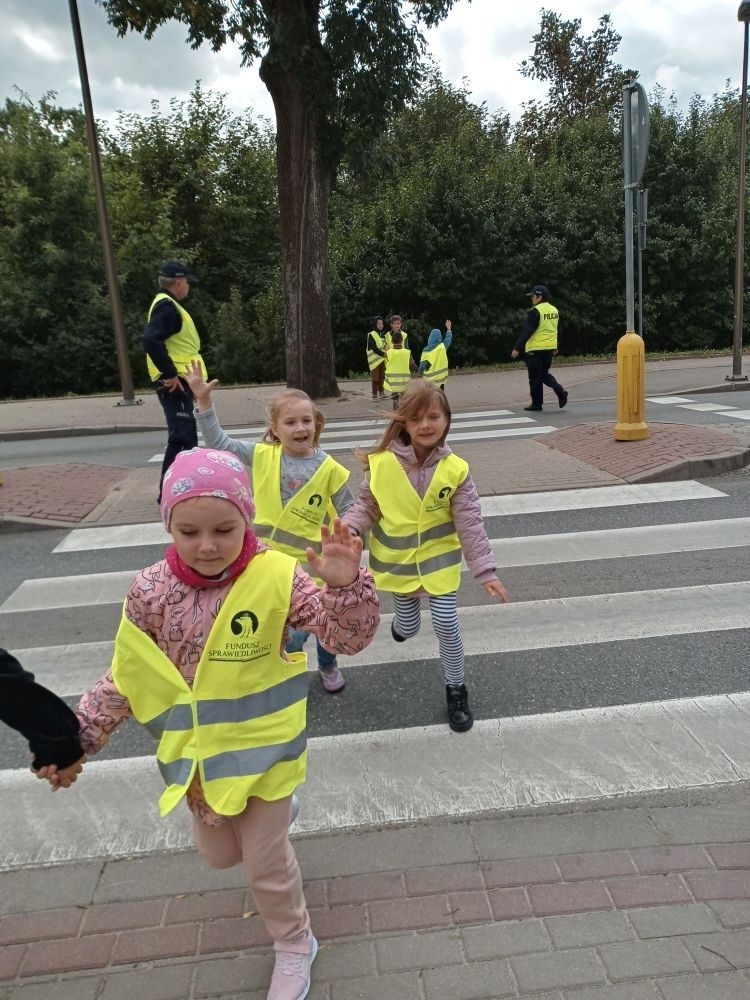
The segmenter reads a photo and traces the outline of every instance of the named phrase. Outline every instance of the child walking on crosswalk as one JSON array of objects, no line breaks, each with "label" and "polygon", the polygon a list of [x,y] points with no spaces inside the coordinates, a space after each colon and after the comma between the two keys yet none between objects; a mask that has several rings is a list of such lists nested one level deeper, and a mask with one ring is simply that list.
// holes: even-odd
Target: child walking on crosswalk
[{"label": "child walking on crosswalk", "polygon": [[[211,867],[225,868],[242,863],[257,908],[276,947],[276,963],[267,1000],[300,1000],[308,995],[311,967],[316,951],[297,860],[288,836],[293,790],[305,780],[307,669],[305,653],[285,653],[287,628],[309,628],[338,653],[355,654],[368,645],[379,623],[378,601],[370,574],[360,567],[362,544],[338,519],[322,529],[321,552],[306,552],[311,570],[326,583],[319,587],[289,555],[268,548],[252,531],[254,508],[246,468],[235,456],[221,451],[197,449],[180,453],[165,474],[161,505],[163,523],[174,539],[164,559],[138,573],[125,601],[112,667],[83,697],[78,708],[81,746],[90,755],[103,747],[114,729],[132,714],[158,739],[157,762],[167,787],[159,801],[164,816],[185,797],[192,814],[196,848]],[[54,767],[46,775],[54,787],[58,779]]]},{"label": "child walking on crosswalk", "polygon": [[[261,442],[253,443],[230,438],[220,425],[210,394],[218,381],[205,382],[197,364],[188,380],[196,401],[196,420],[206,446],[232,452],[247,466],[256,505],[255,532],[272,547],[295,557],[306,568],[306,547],[311,546],[319,552],[321,540],[321,527],[334,515],[342,516],[355,500],[348,486],[349,471],[320,448],[319,440],[326,421],[307,393],[294,389],[287,390],[274,399],[270,407],[269,424]],[[336,655],[317,640],[317,659],[319,675],[325,691],[336,694],[345,687],[345,680],[337,663]],[[301,651],[311,631],[302,626],[291,633],[287,652]]]},{"label": "child walking on crosswalk", "polygon": [[454,454],[446,442],[452,414],[444,393],[431,383],[415,382],[407,389],[377,446],[362,455],[367,472],[354,506],[347,511],[343,521],[361,536],[370,529],[369,564],[379,590],[393,593],[395,612],[391,627],[393,639],[398,643],[417,635],[421,622],[420,599],[427,596],[445,679],[449,727],[461,733],[474,725],[464,675],[464,649],[458,618],[456,597],[460,582],[462,551],[471,572],[489,596],[507,602],[507,592],[497,577],[494,557],[484,526],[478,494],[467,463]]}]

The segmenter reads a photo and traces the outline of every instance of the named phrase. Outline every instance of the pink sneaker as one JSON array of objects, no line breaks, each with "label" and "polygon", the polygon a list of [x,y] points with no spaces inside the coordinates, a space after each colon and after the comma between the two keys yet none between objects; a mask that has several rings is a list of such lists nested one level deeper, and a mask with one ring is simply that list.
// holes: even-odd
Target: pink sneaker
[{"label": "pink sneaker", "polygon": [[280,950],[276,952],[275,965],[267,1000],[303,1000],[309,995],[311,967],[317,953],[318,947],[316,939],[312,935],[312,951],[308,954],[302,954]]},{"label": "pink sneaker", "polygon": [[325,669],[319,668],[319,673],[325,690],[331,693],[336,693],[342,690],[345,686],[345,680],[336,663]]}]

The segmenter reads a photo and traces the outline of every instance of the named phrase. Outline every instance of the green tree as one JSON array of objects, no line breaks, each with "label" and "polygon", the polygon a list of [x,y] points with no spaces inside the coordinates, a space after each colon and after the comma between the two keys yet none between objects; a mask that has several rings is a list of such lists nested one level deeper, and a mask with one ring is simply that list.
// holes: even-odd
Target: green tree
[{"label": "green tree", "polygon": [[188,26],[188,41],[195,47],[206,41],[217,50],[230,38],[239,41],[245,63],[260,59],[260,75],[273,100],[276,116],[277,169],[285,314],[287,382],[305,389],[315,396],[337,395],[331,327],[328,261],[328,207],[337,167],[345,151],[362,152],[388,119],[412,97],[420,77],[420,58],[425,44],[419,27],[436,25],[454,5],[455,0],[337,0],[250,0],[242,4],[221,0],[201,4],[186,0],[98,0],[119,33],[132,29],[151,37],[159,26],[172,19]]}]

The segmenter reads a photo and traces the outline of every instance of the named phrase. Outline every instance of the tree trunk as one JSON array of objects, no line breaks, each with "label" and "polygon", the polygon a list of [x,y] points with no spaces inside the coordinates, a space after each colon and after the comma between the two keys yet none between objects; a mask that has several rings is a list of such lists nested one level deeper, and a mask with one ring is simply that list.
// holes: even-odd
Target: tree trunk
[{"label": "tree trunk", "polygon": [[[325,161],[321,141],[321,105],[311,97],[309,66],[303,65],[301,53],[320,44],[317,17],[300,19],[297,0],[287,0],[279,5],[283,9],[296,8],[291,41],[299,56],[289,60],[290,49],[284,44],[285,58],[277,58],[273,44],[262,61],[260,75],[271,95],[275,107],[281,256],[283,272],[287,386],[304,389],[313,399],[340,395],[335,373],[335,356],[332,342],[328,258],[328,214],[334,169]],[[304,47],[300,44],[300,28],[306,36]]]}]

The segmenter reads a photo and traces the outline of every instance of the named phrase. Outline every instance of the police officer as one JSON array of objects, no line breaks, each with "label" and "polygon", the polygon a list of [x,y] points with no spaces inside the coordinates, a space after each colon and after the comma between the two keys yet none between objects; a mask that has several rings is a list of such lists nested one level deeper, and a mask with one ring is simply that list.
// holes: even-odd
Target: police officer
[{"label": "police officer", "polygon": [[549,291],[545,285],[535,285],[528,294],[531,298],[532,306],[524,322],[522,331],[511,352],[511,357],[515,359],[524,350],[530,388],[531,404],[523,409],[527,411],[542,411],[543,393],[543,385],[546,385],[554,391],[558,398],[559,407],[563,409],[568,399],[568,393],[550,373],[551,364],[558,345],[557,332],[559,315],[557,309],[549,301]]},{"label": "police officer", "polygon": [[194,414],[194,399],[186,378],[195,359],[200,365],[203,377],[207,377],[205,366],[200,354],[200,338],[194,322],[184,306],[192,285],[196,284],[198,279],[180,261],[166,261],[160,266],[158,278],[159,291],[149,308],[148,321],[143,336],[148,371],[158,398],[166,417],[168,436],[159,485],[159,503],[164,475],[180,451],[198,447],[197,425]]}]

